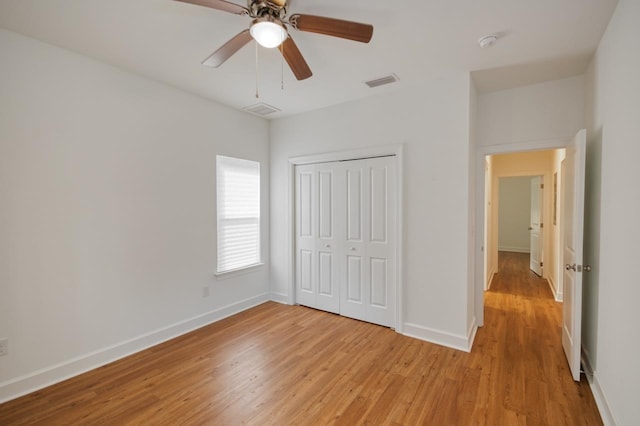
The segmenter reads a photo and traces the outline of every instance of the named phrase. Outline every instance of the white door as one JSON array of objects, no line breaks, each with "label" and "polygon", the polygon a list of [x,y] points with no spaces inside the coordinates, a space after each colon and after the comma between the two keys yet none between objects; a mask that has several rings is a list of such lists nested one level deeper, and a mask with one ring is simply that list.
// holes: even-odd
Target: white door
[{"label": "white door", "polygon": [[396,269],[395,254],[396,193],[395,188],[396,177],[394,156],[343,162],[345,183],[345,196],[346,204],[344,212],[346,219],[343,259],[341,271],[340,310],[342,315],[385,326],[395,326]]},{"label": "white door", "polygon": [[542,276],[542,213],[543,187],[541,176],[531,178],[531,187],[530,196],[531,200],[530,217],[530,224],[529,228],[530,234],[530,269],[539,276]]},{"label": "white door", "polygon": [[565,268],[563,276],[564,284],[563,318],[562,331],[562,343],[574,380],[580,381],[581,328],[582,298],[583,244],[585,169],[586,155],[586,130],[580,130],[566,151],[566,157],[562,164],[563,208],[562,215],[564,220],[563,255],[563,261]]},{"label": "white door", "polygon": [[395,157],[382,157],[368,159],[296,166],[296,302],[303,305],[386,326],[395,326],[396,268],[395,252],[396,195],[395,185],[396,181]]},{"label": "white door", "polygon": [[296,166],[296,303],[339,314],[338,261],[336,253],[337,237],[335,208],[336,202],[336,163]]}]

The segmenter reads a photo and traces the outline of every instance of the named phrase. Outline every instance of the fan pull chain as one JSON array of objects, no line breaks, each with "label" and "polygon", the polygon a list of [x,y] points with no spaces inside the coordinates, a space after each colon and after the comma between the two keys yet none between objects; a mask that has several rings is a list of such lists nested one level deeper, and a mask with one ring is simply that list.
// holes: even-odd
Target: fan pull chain
[{"label": "fan pull chain", "polygon": [[255,42],[255,54],[256,74],[256,90],[255,95],[256,99],[259,99],[258,77],[259,70],[258,65],[258,44],[259,43]]}]

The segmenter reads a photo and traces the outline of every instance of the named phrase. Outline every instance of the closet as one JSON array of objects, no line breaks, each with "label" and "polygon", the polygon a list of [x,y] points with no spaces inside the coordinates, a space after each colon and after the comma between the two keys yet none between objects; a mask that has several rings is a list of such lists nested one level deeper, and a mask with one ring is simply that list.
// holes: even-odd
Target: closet
[{"label": "closet", "polygon": [[395,327],[396,283],[396,156],[387,156],[354,160],[301,165],[295,167],[295,260],[296,302],[302,305],[389,327]]}]

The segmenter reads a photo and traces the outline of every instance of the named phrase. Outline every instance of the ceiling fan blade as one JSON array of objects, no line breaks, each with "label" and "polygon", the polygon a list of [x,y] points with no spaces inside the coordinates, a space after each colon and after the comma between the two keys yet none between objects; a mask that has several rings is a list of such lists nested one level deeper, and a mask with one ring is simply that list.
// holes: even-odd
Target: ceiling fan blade
[{"label": "ceiling fan blade", "polygon": [[301,31],[310,32],[321,34],[367,43],[371,40],[373,33],[373,27],[372,25],[319,16],[300,14],[293,14],[289,20],[291,25],[296,29]]},{"label": "ceiling fan blade", "polygon": [[248,29],[246,29],[231,39],[212,54],[201,63],[203,65],[216,68],[221,65],[241,48],[253,39]]},{"label": "ceiling fan blade", "polygon": [[303,80],[312,76],[312,72],[297,46],[291,37],[289,36],[281,46],[281,53],[297,79],[298,80]]},{"label": "ceiling fan blade", "polygon": [[248,15],[250,10],[243,6],[223,0],[175,0],[181,2],[193,4],[211,8],[228,12],[233,13],[239,15]]}]

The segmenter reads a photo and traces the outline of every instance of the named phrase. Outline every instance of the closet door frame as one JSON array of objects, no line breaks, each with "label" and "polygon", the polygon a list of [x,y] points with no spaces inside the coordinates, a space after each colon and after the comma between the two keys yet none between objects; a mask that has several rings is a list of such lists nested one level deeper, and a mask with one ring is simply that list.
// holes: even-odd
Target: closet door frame
[{"label": "closet door frame", "polygon": [[403,144],[395,144],[361,149],[330,152],[288,158],[288,249],[289,266],[288,271],[288,284],[289,292],[287,302],[293,306],[296,302],[296,252],[295,248],[296,240],[295,216],[296,196],[295,182],[296,178],[295,171],[296,166],[316,163],[363,159],[387,156],[395,156],[396,178],[395,186],[396,196],[396,219],[395,229],[396,241],[395,248],[396,272],[395,323],[392,327],[399,333],[403,332],[404,317],[403,310],[404,291],[403,278],[403,249],[404,245],[403,206],[404,149]]}]

